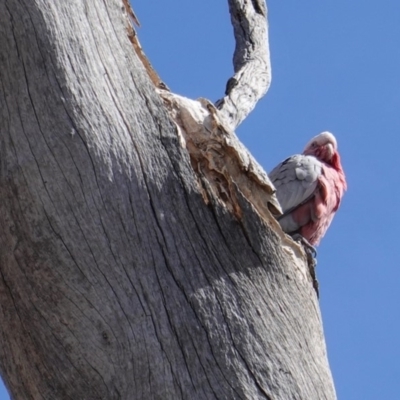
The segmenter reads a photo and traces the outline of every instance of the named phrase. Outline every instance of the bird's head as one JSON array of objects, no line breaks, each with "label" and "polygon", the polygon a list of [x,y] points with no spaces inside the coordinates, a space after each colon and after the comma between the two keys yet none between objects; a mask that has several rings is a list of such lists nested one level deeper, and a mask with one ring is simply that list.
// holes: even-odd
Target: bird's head
[{"label": "bird's head", "polygon": [[323,132],[311,139],[307,144],[304,150],[303,154],[308,155],[312,155],[322,161],[328,163],[332,163],[333,156],[337,154],[337,143],[336,139],[332,133],[328,132]]}]

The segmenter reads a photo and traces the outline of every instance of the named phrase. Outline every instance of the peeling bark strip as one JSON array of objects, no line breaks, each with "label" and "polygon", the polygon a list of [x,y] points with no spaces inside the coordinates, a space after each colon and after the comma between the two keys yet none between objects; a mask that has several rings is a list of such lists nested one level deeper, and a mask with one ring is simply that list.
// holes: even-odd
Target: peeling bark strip
[{"label": "peeling bark strip", "polygon": [[[250,157],[220,124],[215,108],[204,100],[193,105],[193,115],[178,108],[180,98],[167,98],[185,130],[187,146],[193,148],[191,159],[177,138],[177,128],[126,35],[127,14],[121,0],[31,0],[0,0],[0,373],[13,399],[24,400],[104,399],[143,400],[275,399],[335,400],[335,392],[327,358],[319,308],[300,249],[284,235],[268,212],[275,202],[269,182]],[[187,134],[191,125],[209,129],[207,138],[201,133],[198,140]],[[248,190],[265,199],[257,208],[250,203]],[[204,176],[200,186],[191,162]],[[240,210],[240,221],[230,210]],[[220,149],[227,153],[219,158]],[[209,152],[203,147],[212,144]]]},{"label": "peeling bark strip", "polygon": [[152,66],[148,58],[145,54],[142,48],[140,43],[136,32],[133,25],[141,26],[140,25],[139,21],[132,9],[130,5],[128,0],[122,0],[125,11],[129,19],[126,22],[126,26],[128,37],[132,44],[136,53],[141,61],[143,65],[153,84],[158,88],[166,90],[170,90],[167,86],[161,79],[157,73]]}]

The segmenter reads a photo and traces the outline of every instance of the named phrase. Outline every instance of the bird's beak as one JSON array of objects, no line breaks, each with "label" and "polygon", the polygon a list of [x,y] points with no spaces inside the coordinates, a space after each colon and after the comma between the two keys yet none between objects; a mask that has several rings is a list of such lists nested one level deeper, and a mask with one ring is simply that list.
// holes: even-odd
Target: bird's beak
[{"label": "bird's beak", "polygon": [[326,146],[327,155],[329,160],[331,159],[335,152],[333,145],[330,143],[329,142]]}]

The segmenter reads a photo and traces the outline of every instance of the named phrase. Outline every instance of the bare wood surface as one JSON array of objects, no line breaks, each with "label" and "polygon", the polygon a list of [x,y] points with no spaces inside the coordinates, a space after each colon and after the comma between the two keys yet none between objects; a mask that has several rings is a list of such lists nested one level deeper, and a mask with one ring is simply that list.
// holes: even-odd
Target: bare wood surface
[{"label": "bare wood surface", "polygon": [[0,0],[0,372],[13,399],[192,399],[335,399],[335,393],[329,369],[318,304],[301,250],[288,240],[272,218],[261,214],[234,180],[230,189],[240,216],[229,209],[206,172],[200,182],[178,130],[190,131],[188,114],[182,127],[172,120],[127,37],[126,16],[120,0],[55,2],[51,0]]}]

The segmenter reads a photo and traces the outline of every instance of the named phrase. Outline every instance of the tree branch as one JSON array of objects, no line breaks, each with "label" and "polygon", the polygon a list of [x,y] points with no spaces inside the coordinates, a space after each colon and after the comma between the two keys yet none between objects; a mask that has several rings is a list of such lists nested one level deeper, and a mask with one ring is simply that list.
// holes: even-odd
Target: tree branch
[{"label": "tree branch", "polygon": [[236,44],[233,60],[235,75],[228,80],[226,87],[225,97],[217,101],[216,105],[227,124],[233,131],[239,125],[254,108],[260,98],[264,96],[270,86],[271,78],[271,72],[270,57],[268,39],[268,30],[266,18],[267,14],[267,9],[265,0],[254,0],[250,1],[240,0],[228,0],[229,6]]},{"label": "tree branch", "polygon": [[[225,93],[225,97],[219,100],[215,104],[226,129],[234,131],[254,108],[259,100],[263,97],[269,88],[271,81],[271,69],[268,37],[267,14],[267,8],[265,0],[254,0],[250,1],[240,0],[228,0],[236,44],[233,60],[235,74],[227,81]],[[157,88],[169,90],[168,88],[155,71],[143,51],[138,40],[136,33],[132,26],[128,27],[128,35],[151,80]],[[123,1],[131,21],[137,21],[136,17],[132,17],[133,13],[127,0]]]}]

